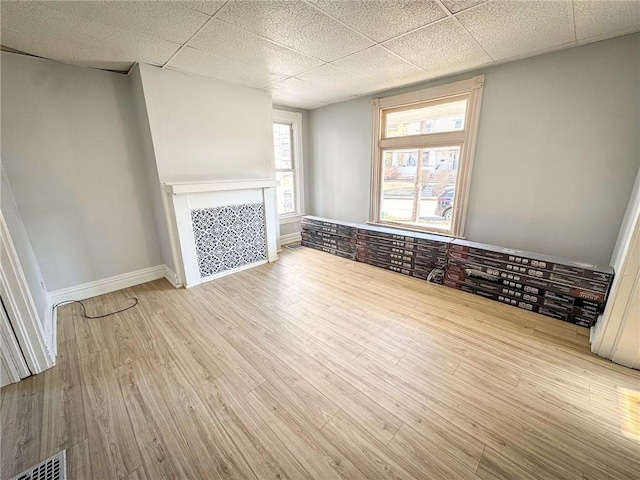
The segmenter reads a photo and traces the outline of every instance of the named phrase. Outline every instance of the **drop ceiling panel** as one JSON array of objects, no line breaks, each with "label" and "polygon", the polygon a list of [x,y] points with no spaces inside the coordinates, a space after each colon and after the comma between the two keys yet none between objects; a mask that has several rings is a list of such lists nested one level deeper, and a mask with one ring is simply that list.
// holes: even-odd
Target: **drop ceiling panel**
[{"label": "drop ceiling panel", "polygon": [[337,0],[318,0],[313,3],[324,11],[378,42],[387,40],[433,22],[446,16],[444,10],[433,0],[420,1],[406,0],[345,1]]},{"label": "drop ceiling panel", "polygon": [[488,0],[442,0],[442,2],[447,9],[452,13],[457,13],[471,7],[487,1]]},{"label": "drop ceiling panel", "polygon": [[375,43],[348,27],[322,13],[308,3],[295,1],[271,1],[245,2],[239,1],[226,4],[216,17],[224,21],[279,43],[299,52],[327,61],[334,60],[371,46]]},{"label": "drop ceiling panel", "polygon": [[424,71],[397,56],[381,46],[378,45],[333,62],[335,66],[354,73],[367,79],[368,91],[376,91],[426,80],[432,77]]},{"label": "drop ceiling panel", "polygon": [[[113,59],[119,58],[121,63],[131,63],[138,61],[156,65],[163,65],[179,48],[177,44],[140,33],[118,28],[48,8],[41,3],[31,2],[3,2],[1,24],[3,32],[1,41],[5,46],[37,55],[42,51],[52,52],[45,57],[66,62],[68,58],[76,58],[78,64],[97,67],[101,67],[104,58]],[[29,48],[25,48],[25,43],[29,43]],[[7,31],[13,32],[10,36]]]},{"label": "drop ceiling panel", "polygon": [[228,83],[238,84],[256,88],[262,88],[285,78],[284,76],[273,74],[254,66],[249,65],[212,53],[205,53],[199,50],[188,47],[185,47],[171,60],[167,66],[169,68],[208,77],[217,80]]},{"label": "drop ceiling panel", "polygon": [[271,91],[272,95],[279,98],[288,95],[306,98],[314,101],[318,101],[326,103],[338,102],[354,98],[356,97],[344,92],[347,90],[342,90],[334,89],[329,86],[323,86],[304,80],[297,78],[290,78],[276,83],[268,87],[267,90]]},{"label": "drop ceiling panel", "polygon": [[598,2],[574,1],[574,8],[576,35],[579,43],[591,38],[600,39],[608,38],[623,33],[629,33],[640,30],[640,1],[636,0],[632,1]]},{"label": "drop ceiling panel", "polygon": [[382,45],[425,70],[431,75],[439,76],[454,72],[467,70],[490,62],[492,60],[485,53],[452,17],[385,43]]},{"label": "drop ceiling panel", "polygon": [[185,6],[192,9],[210,16],[212,16],[227,2],[224,0],[220,1],[214,0],[208,0],[206,1],[184,1],[180,3]]},{"label": "drop ceiling panel", "polygon": [[134,60],[124,61],[125,56],[121,52],[100,50],[82,45],[60,40],[53,41],[49,38],[34,34],[26,34],[3,28],[2,33],[2,44],[20,52],[25,52],[40,57],[74,65],[109,70],[126,72],[133,66]]},{"label": "drop ceiling panel", "polygon": [[193,48],[231,58],[239,62],[250,64],[268,72],[292,76],[314,68],[324,63],[316,59],[291,50],[251,33],[221,21],[214,19],[205,26],[189,44]]},{"label": "drop ceiling panel", "polygon": [[328,105],[328,103],[323,102],[316,100],[294,95],[286,94],[273,94],[272,97],[272,103],[276,105],[283,106],[306,109],[310,110]]},{"label": "drop ceiling panel", "polygon": [[179,2],[109,1],[88,2],[84,1],[48,1],[42,3],[48,8],[103,24],[144,34],[181,44],[187,41],[210,17],[184,6]]},{"label": "drop ceiling panel", "polygon": [[495,61],[525,55],[555,47],[566,46],[574,42],[571,1],[513,1],[504,1],[488,2],[470,10],[461,12],[455,16]]},{"label": "drop ceiling panel", "polygon": [[640,0],[549,0],[325,0],[101,1],[1,1],[2,9],[0,23],[2,45],[10,49],[72,64],[114,70],[128,70],[135,61],[161,66],[171,60],[167,67],[204,76],[225,82],[265,89],[273,93],[275,103],[303,108],[310,108],[466,71],[508,59],[520,58],[571,46],[640,31]]},{"label": "drop ceiling panel", "polygon": [[[332,91],[338,93],[342,96],[363,94],[369,91],[370,80],[366,77],[337,67],[331,64],[326,64],[318,68],[295,77],[311,85],[318,91]],[[323,97],[319,99],[327,101]]]}]

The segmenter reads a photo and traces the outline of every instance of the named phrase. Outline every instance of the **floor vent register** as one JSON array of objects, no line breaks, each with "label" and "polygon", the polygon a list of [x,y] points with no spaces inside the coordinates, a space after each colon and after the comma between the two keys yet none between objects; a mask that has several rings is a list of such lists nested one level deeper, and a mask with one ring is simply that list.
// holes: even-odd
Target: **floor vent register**
[{"label": "floor vent register", "polygon": [[64,450],[49,458],[12,478],[9,480],[67,480],[66,457],[66,451]]}]

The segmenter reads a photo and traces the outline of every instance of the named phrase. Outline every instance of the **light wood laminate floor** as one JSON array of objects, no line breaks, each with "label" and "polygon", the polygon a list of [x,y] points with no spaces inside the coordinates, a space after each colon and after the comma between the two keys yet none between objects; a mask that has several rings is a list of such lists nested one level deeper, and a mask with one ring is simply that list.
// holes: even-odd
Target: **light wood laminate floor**
[{"label": "light wood laminate floor", "polygon": [[58,366],[1,390],[1,476],[3,480],[66,447],[71,480],[106,479],[346,479],[636,479],[640,478],[640,443],[621,435],[621,423],[625,418],[619,403],[618,386],[640,391],[640,373],[613,364],[588,352],[588,330],[404,276],[304,248],[283,253],[277,263],[254,268],[189,290],[174,290],[164,279],[87,301],[90,313],[98,314],[125,306],[131,294],[139,297],[138,307],[97,321],[82,318],[78,304],[58,309]]}]

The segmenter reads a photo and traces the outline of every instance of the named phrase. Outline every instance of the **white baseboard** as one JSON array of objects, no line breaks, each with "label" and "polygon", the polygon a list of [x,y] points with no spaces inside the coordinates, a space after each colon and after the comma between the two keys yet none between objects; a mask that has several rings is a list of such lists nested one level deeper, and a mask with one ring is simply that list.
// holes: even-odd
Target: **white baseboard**
[{"label": "white baseboard", "polygon": [[301,240],[301,233],[299,232],[294,232],[294,233],[283,235],[280,236],[280,245],[282,246],[294,243],[300,242]]},{"label": "white baseboard", "polygon": [[100,280],[58,290],[49,293],[49,304],[53,306],[61,302],[72,300],[81,300],[109,293],[165,277],[167,268],[164,264],[159,266],[143,269],[123,274]]},{"label": "white baseboard", "polygon": [[164,278],[166,278],[171,284],[174,288],[178,288],[181,286],[178,281],[176,273],[166,265],[163,265],[164,269]]},{"label": "white baseboard", "polygon": [[54,364],[56,363],[57,351],[57,310],[53,308],[53,304],[49,296],[47,307],[44,316],[45,343],[54,360]]}]

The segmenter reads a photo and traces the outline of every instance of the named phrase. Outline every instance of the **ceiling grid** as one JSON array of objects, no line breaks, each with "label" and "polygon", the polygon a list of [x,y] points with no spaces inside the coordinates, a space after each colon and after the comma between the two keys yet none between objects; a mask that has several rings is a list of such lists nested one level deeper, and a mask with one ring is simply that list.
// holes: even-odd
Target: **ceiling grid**
[{"label": "ceiling grid", "polygon": [[281,0],[217,0],[158,2],[136,1],[22,1],[2,0],[0,4],[1,22],[0,44],[3,48],[76,65],[126,72],[136,61],[269,91],[277,104],[307,109],[531,56],[640,31],[640,0]]}]

